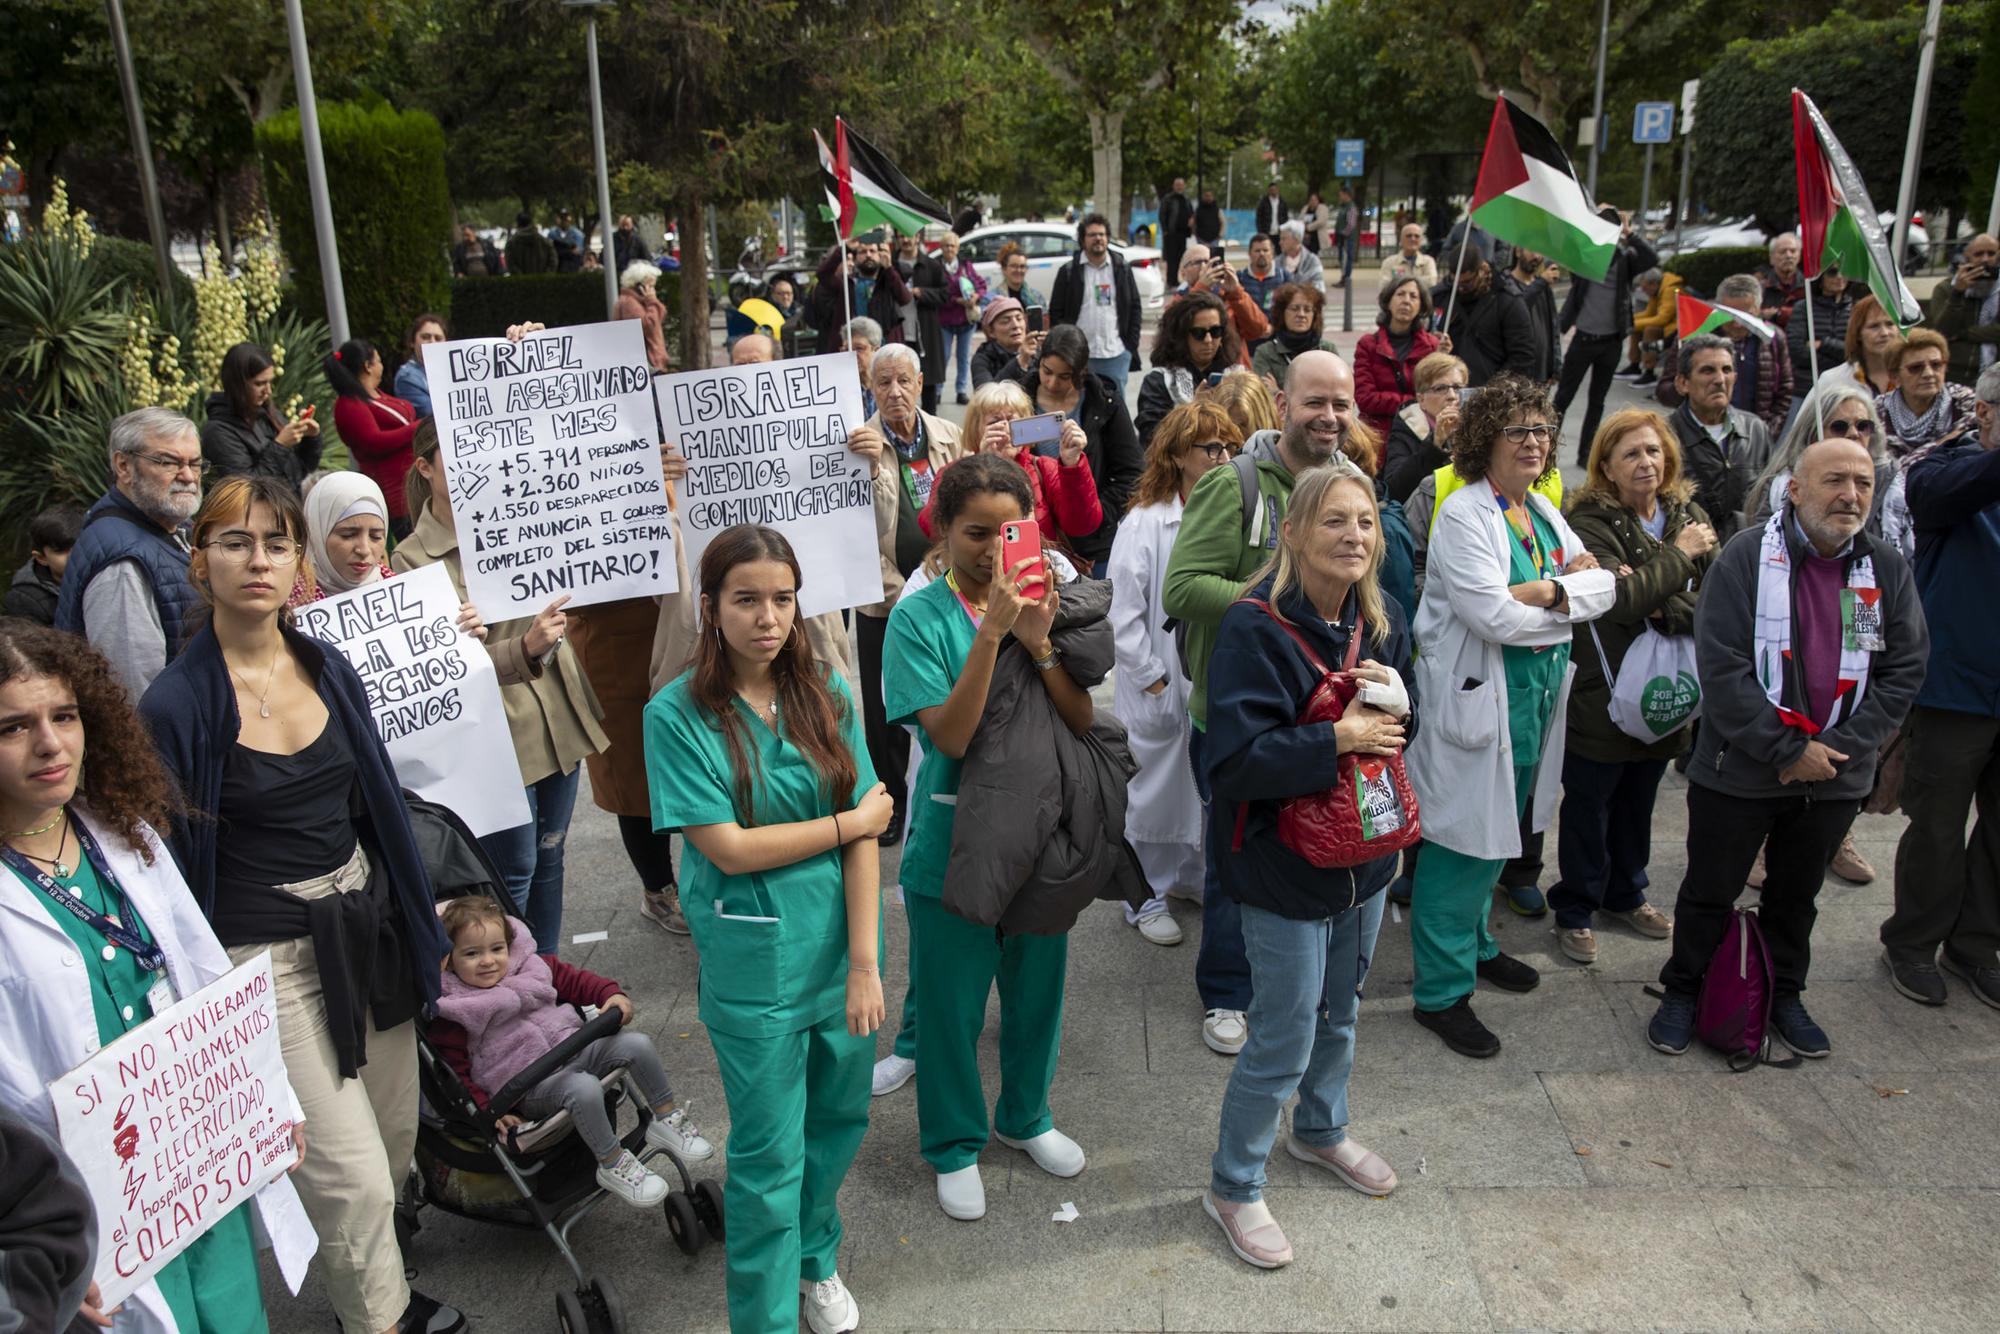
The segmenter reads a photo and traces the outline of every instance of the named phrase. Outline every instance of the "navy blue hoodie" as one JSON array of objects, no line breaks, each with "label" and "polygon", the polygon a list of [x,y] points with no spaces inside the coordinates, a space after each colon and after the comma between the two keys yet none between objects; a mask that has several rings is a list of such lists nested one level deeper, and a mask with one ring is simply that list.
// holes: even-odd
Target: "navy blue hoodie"
[{"label": "navy blue hoodie", "polygon": [[[1296,724],[1321,679],[1286,631],[1260,609],[1238,603],[1225,612],[1209,668],[1209,706],[1204,750],[1212,794],[1209,834],[1222,890],[1232,899],[1292,919],[1309,920],[1339,913],[1386,887],[1398,859],[1392,854],[1354,868],[1318,868],[1287,849],[1278,836],[1278,810],[1283,800],[1332,788],[1338,779],[1338,752],[1332,723]],[[1339,627],[1329,627],[1296,586],[1276,605],[1332,668],[1343,660],[1357,602],[1351,596]],[[1410,694],[1412,708],[1407,739],[1414,737],[1417,719],[1412,640],[1401,609],[1393,598],[1383,598],[1390,629],[1384,642],[1365,641],[1359,659],[1378,661],[1398,671]],[[1247,596],[1269,602],[1273,581],[1267,577]],[[1234,847],[1239,806],[1247,806],[1240,852]]]}]

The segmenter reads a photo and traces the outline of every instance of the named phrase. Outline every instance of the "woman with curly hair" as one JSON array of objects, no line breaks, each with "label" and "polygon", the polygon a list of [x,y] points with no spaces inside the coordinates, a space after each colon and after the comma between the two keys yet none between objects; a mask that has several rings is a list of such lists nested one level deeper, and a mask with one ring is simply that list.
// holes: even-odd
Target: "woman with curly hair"
[{"label": "woman with curly hair", "polygon": [[1161,419],[1174,407],[1189,402],[1210,377],[1247,363],[1242,344],[1222,300],[1210,292],[1194,290],[1168,305],[1159,322],[1150,356],[1152,368],[1141,383],[1135,420],[1142,448],[1148,445]]},{"label": "woman with curly hair", "polygon": [[[181,817],[174,788],[105,658],[79,638],[17,620],[0,621],[0,857],[11,874],[1,874],[0,963],[9,986],[0,1024],[0,1102],[54,1137],[58,1126],[47,1086],[96,1052],[229,971],[232,965],[162,841]],[[225,1215],[128,1298],[113,1323],[92,1283],[82,1311],[87,1321],[121,1330],[262,1331],[266,1328],[251,1211],[239,1208]],[[314,1234],[289,1178],[281,1177],[254,1196],[256,1212],[294,1292],[314,1249]],[[273,1093],[288,1108],[298,1105],[288,1086]]]},{"label": "woman with curly hair", "polygon": [[1421,804],[1424,835],[1412,893],[1415,1018],[1462,1056],[1491,1057],[1501,1043],[1474,1015],[1469,1001],[1478,978],[1504,990],[1526,992],[1539,983],[1536,969],[1499,951],[1486,922],[1502,865],[1520,852],[1523,815],[1530,830],[1545,829],[1555,806],[1563,760],[1572,626],[1599,617],[1614,604],[1614,583],[1536,484],[1556,469],[1557,417],[1544,387],[1503,372],[1473,397],[1453,438],[1453,468],[1462,483],[1440,506],[1430,536],[1427,586],[1416,619],[1418,692],[1429,719],[1410,747],[1408,767]]}]

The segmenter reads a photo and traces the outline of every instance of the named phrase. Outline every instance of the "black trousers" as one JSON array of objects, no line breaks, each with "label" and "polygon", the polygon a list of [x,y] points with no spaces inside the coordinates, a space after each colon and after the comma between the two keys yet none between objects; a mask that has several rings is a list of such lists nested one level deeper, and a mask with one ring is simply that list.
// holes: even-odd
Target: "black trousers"
[{"label": "black trousers", "polygon": [[1520,854],[1503,863],[1497,882],[1503,890],[1538,887],[1545,864],[1545,831],[1530,830],[1533,803],[1530,801],[1528,810],[1523,812],[1519,822]]},{"label": "black trousers", "polygon": [[650,817],[619,815],[617,819],[621,841],[646,893],[655,893],[675,885],[676,877],[671,855],[672,830],[654,831]]},{"label": "black trousers", "polygon": [[1831,859],[1859,811],[1861,800],[1815,800],[1806,793],[1763,799],[1741,798],[1692,783],[1688,790],[1687,867],[1675,908],[1672,954],[1659,977],[1666,990],[1693,996],[1726,932],[1730,914],[1761,847],[1766,851],[1766,877],[1758,916],[1772,959],[1775,994],[1794,997],[1804,989],[1810,960],[1810,937],[1816,918],[1816,899]]},{"label": "black trousers", "polygon": [[[2000,947],[2000,718],[1919,707],[1911,716],[1901,803],[1910,820],[1896,852],[1894,912],[1879,931],[1883,944],[1892,950],[1932,957],[1941,943],[1961,963],[1993,967]],[[1968,846],[1965,830],[1967,814],[1976,805],[1977,817]]]},{"label": "black trousers", "polygon": [[1583,381],[1586,372],[1590,373],[1590,384],[1578,449],[1580,458],[1586,461],[1600,421],[1608,392],[1614,377],[1623,340],[1619,335],[1594,336],[1577,332],[1566,351],[1555,403],[1557,414],[1565,414]]},{"label": "black trousers", "polygon": [[1560,929],[1591,929],[1596,911],[1630,912],[1646,904],[1652,826],[1657,790],[1666,770],[1667,761],[1597,762],[1570,751],[1564,753],[1564,780],[1558,843],[1560,879],[1547,895]]},{"label": "black trousers", "polygon": [[864,734],[872,767],[894,802],[898,819],[907,819],[907,772],[911,738],[905,729],[887,722],[882,693],[882,664],[887,618],[855,613],[854,628],[862,695]]}]

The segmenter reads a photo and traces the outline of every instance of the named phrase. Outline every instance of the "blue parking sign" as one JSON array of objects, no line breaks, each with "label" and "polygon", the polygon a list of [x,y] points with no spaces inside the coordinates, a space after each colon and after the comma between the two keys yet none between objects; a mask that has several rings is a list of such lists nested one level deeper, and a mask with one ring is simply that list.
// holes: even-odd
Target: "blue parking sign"
[{"label": "blue parking sign", "polygon": [[1335,147],[1335,176],[1342,179],[1359,178],[1365,175],[1364,167],[1365,141],[1360,139],[1337,139]]},{"label": "blue parking sign", "polygon": [[1635,105],[1633,139],[1634,144],[1670,144],[1673,136],[1674,104],[1670,102],[1642,102]]}]

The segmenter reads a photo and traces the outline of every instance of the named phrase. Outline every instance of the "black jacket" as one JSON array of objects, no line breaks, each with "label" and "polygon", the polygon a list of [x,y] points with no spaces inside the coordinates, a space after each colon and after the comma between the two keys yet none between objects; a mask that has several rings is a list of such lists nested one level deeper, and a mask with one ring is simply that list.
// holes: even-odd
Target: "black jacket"
[{"label": "black jacket", "polygon": [[1008,368],[1018,368],[1017,354],[1007,351],[988,336],[974,352],[970,359],[972,386],[976,390],[998,379],[1015,377],[1009,375]]},{"label": "black jacket", "polygon": [[808,298],[808,305],[814,326],[822,335],[819,344],[821,351],[845,350],[845,324],[848,318],[864,316],[875,320],[883,329],[885,341],[901,341],[899,307],[911,297],[893,263],[878,270],[875,285],[865,307],[856,302],[852,286],[844,298],[839,273],[843,257],[843,246],[832,246],[817,267],[817,279]]},{"label": "black jacket", "polygon": [[454,276],[462,277],[472,276],[467,269],[469,260],[476,249],[484,267],[484,276],[501,276],[503,270],[499,253],[492,243],[483,239],[473,242],[460,241],[452,250]]},{"label": "black jacket", "polygon": [[1176,192],[1165,195],[1161,201],[1158,214],[1161,248],[1166,251],[1184,250],[1189,238],[1189,231],[1193,216],[1193,209],[1185,194]]},{"label": "black jacket", "polygon": [[[1195,205],[1192,217],[1194,238],[1204,244],[1213,245],[1223,234],[1224,220],[1220,206],[1212,201],[1204,201]],[[1177,279],[1177,275],[1170,275],[1170,278]]]},{"label": "black jacket", "polygon": [[[1828,297],[1815,285],[1808,298],[1811,303],[1812,332],[1822,344],[1817,357],[1817,372],[1821,373],[1845,361],[1845,337],[1853,304],[1852,289],[1844,289],[1838,298]],[[1792,317],[1786,325],[1786,337],[1794,370],[1793,380],[1798,398],[1802,400],[1814,388],[1815,378],[1807,334],[1808,315],[1795,303]]]},{"label": "black jacket", "polygon": [[1273,236],[1275,243],[1275,234],[1278,227],[1288,220],[1290,216],[1289,209],[1281,197],[1275,199],[1267,194],[1260,199],[1255,212],[1255,224],[1256,230]]},{"label": "black jacket", "polygon": [[287,447],[277,441],[278,426],[268,413],[249,423],[239,416],[227,395],[218,390],[210,395],[206,407],[207,418],[200,432],[201,452],[211,469],[210,487],[233,475],[281,477],[297,489],[306,475],[318,468],[324,444],[319,433],[303,435],[295,446]]},{"label": "black jacket", "polygon": [[[1145,454],[1129,411],[1109,380],[1088,372],[1081,375],[1082,395],[1078,419],[1088,439],[1085,451],[1105,519],[1095,533],[1069,539],[1072,550],[1092,563],[1108,558],[1116,531],[1145,465]],[[1039,377],[1038,363],[1024,371],[1011,356],[1001,377],[1021,384],[1033,401]],[[1055,458],[1060,451],[1054,445],[1037,449]]]},{"label": "black jacket", "polygon": [[543,233],[530,226],[517,228],[509,237],[503,250],[509,275],[535,275],[555,272],[556,255],[554,246]]},{"label": "black jacket", "polygon": [[1731,431],[1723,444],[1718,444],[1683,401],[1668,417],[1678,437],[1685,474],[1695,487],[1695,498],[1716,530],[1719,543],[1727,543],[1739,527],[1751,486],[1769,462],[1773,447],[1768,429],[1755,415],[1733,407],[1729,409]]},{"label": "black jacket", "polygon": [[16,572],[0,606],[0,614],[19,617],[47,626],[53,626],[59,595],[59,586],[46,567],[31,557]]},{"label": "black jacket", "polygon": [[1545,381],[1557,379],[1561,373],[1562,357],[1561,332],[1552,288],[1548,282],[1538,277],[1522,284],[1511,269],[1495,278],[1498,287],[1521,303],[1528,312],[1536,345],[1536,379]]},{"label": "black jacket", "polygon": [[[1477,388],[1502,371],[1510,371],[1535,380],[1537,349],[1532,319],[1525,304],[1496,285],[1478,300],[1459,299],[1453,308],[1451,325],[1446,330],[1453,342],[1453,353],[1466,362],[1469,385]],[[1436,303],[1442,309],[1450,299],[1451,285],[1447,282],[1439,285]]]},{"label": "black jacket", "polygon": [[1425,478],[1451,460],[1448,452],[1439,446],[1430,430],[1420,436],[1408,419],[1412,411],[1422,418],[1422,409],[1413,404],[1400,411],[1393,420],[1384,452],[1381,479],[1388,495],[1397,502],[1406,503]]},{"label": "black jacket", "polygon": [[[1119,339],[1132,358],[1131,369],[1139,369],[1141,305],[1136,283],[1124,258],[1114,248],[1107,255],[1112,268]],[[1051,289],[1048,320],[1049,327],[1077,323],[1084,301],[1084,261],[1080,250],[1058,272]]]},{"label": "black jacket", "polygon": [[914,301],[917,325],[915,346],[918,350],[925,383],[943,392],[950,387],[945,383],[946,367],[939,312],[954,290],[941,263],[931,255],[921,252],[906,271],[899,260],[895,266]]},{"label": "black jacket", "polygon": [[[1319,676],[1283,629],[1261,610],[1239,604],[1226,611],[1209,665],[1205,752],[1211,795],[1209,837],[1222,890],[1232,899],[1293,919],[1321,918],[1347,910],[1388,885],[1398,859],[1392,854],[1354,868],[1317,868],[1285,847],[1277,831],[1282,801],[1330,789],[1339,779],[1339,757],[1331,723],[1297,724],[1319,683]],[[1399,672],[1412,699],[1408,736],[1414,737],[1417,722],[1412,640],[1400,607],[1393,598],[1384,598],[1390,631],[1384,643],[1365,642],[1360,657],[1378,661]],[[1337,668],[1346,650],[1347,634],[1328,626],[1296,587],[1277,605],[1328,665]],[[1249,596],[1269,600],[1272,580],[1266,578]],[[1244,808],[1240,848],[1237,837],[1238,808]]]},{"label": "black jacket", "polygon": [[[1636,276],[1657,265],[1659,261],[1657,253],[1645,240],[1635,234],[1624,239],[1615,250],[1604,282],[1615,287],[1615,309],[1620,337],[1631,332],[1633,319],[1632,290]],[[1573,280],[1561,313],[1559,327],[1565,334],[1573,327],[1582,307],[1586,290],[1584,284],[1593,280],[1579,277]]]}]

